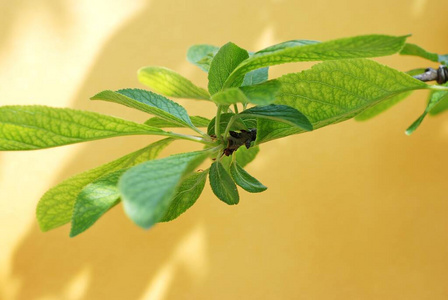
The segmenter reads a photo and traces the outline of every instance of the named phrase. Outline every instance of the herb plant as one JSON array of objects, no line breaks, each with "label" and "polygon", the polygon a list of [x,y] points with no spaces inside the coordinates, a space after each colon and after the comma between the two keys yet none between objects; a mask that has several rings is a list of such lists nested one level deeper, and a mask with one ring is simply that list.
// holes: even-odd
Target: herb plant
[{"label": "herb plant", "polygon": [[[194,45],[188,51],[186,59],[208,73],[208,90],[201,88],[174,71],[161,67],[144,67],[138,71],[138,80],[155,92],[139,89],[106,90],[95,95],[90,99],[107,101],[127,106],[154,115],[143,124],[96,113],[65,108],[54,108],[43,106],[0,106],[0,150],[7,151],[40,149],[125,135],[157,135],[165,138],[118,159],[67,179],[44,194],[37,207],[37,217],[41,230],[47,231],[71,222],[70,236],[76,236],[90,227],[109,209],[122,201],[125,212],[133,222],[144,228],[175,219],[195,203],[203,190],[208,176],[213,193],[223,202],[231,205],[239,203],[238,186],[251,193],[264,192],[267,188],[243,168],[257,156],[260,144],[276,139],[313,130],[352,118],[366,120],[380,113],[408,96],[413,90],[426,89],[430,91],[428,104],[424,112],[406,131],[409,135],[417,128],[428,113],[436,114],[448,109],[448,72],[445,66],[448,56],[428,52],[418,46],[406,43],[407,36],[366,35],[323,42],[307,40],[293,40],[274,45],[253,53],[245,50],[232,43],[217,47],[209,45]],[[441,64],[439,69],[417,69],[405,73],[367,59],[396,54],[421,57]],[[189,116],[186,109],[164,96],[210,101],[216,103],[216,115],[212,120],[199,116]],[[305,61],[322,61],[310,69],[268,80],[268,68],[273,65]],[[156,160],[159,152],[177,139],[182,139],[203,144],[203,150],[178,154]],[[180,134],[169,128],[191,128],[192,134]],[[437,84],[429,85],[423,81],[437,80]],[[205,168],[197,170],[206,161],[210,162]]]}]

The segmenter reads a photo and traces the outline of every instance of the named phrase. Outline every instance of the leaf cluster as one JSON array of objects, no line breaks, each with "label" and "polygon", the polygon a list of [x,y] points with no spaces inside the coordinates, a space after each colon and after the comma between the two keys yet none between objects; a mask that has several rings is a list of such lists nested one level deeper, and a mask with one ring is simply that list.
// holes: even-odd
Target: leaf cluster
[{"label": "leaf cluster", "polygon": [[[194,45],[187,52],[187,60],[207,73],[208,81],[207,89],[198,86],[173,70],[152,66],[141,68],[138,72],[138,80],[152,90],[135,89],[107,90],[94,95],[91,99],[111,102],[145,112],[152,116],[142,124],[88,111],[40,106],[0,106],[0,150],[7,151],[41,149],[106,138],[130,135],[156,135],[164,138],[141,149],[103,165],[67,179],[44,194],[37,207],[37,217],[41,230],[47,231],[72,222],[70,236],[76,236],[90,227],[106,212],[122,201],[125,213],[139,226],[146,229],[160,222],[170,221],[178,217],[194,204],[202,192],[208,178],[212,190],[218,199],[229,205],[239,204],[239,188],[251,193],[260,193],[268,188],[244,169],[258,154],[260,144],[283,137],[310,131],[350,119],[366,120],[384,111],[406,97],[414,90],[425,89],[431,90],[428,106],[421,117],[408,128],[407,133],[414,131],[428,113],[435,114],[448,109],[448,85],[429,85],[412,77],[412,72],[404,73],[368,59],[395,54],[413,55],[444,64],[447,56],[428,52],[420,47],[406,42],[407,36],[367,35],[321,42],[306,40],[296,40],[280,43],[252,53],[230,42],[220,47],[209,45]],[[201,100],[215,106],[216,114],[211,120],[202,116],[190,116],[185,108],[167,97]],[[321,62],[309,69],[268,80],[269,67],[280,64],[307,61]],[[203,150],[178,154],[158,159],[159,153],[178,138],[204,144]],[[189,128],[193,134],[180,134],[170,128]]]}]

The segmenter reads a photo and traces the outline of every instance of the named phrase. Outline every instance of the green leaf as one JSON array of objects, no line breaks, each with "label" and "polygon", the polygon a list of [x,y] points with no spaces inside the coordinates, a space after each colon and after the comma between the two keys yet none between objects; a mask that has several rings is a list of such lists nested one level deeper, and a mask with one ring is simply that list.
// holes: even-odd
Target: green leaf
[{"label": "green leaf", "polygon": [[445,64],[447,63],[448,59],[448,54],[442,55],[440,55],[436,53],[429,52],[419,46],[414,44],[406,43],[403,48],[400,52],[401,55],[407,55],[416,56],[435,62],[439,62]]},{"label": "green leaf", "polygon": [[250,101],[249,100],[240,88],[234,87],[236,88],[229,88],[218,92],[214,94],[213,94],[211,98],[214,103],[221,105],[229,105],[239,103],[247,103]]},{"label": "green leaf", "polygon": [[242,167],[244,167],[254,160],[259,151],[259,146],[253,146],[248,149],[245,147],[241,147],[233,154],[236,155],[236,160],[238,164]]},{"label": "green leaf", "polygon": [[211,166],[209,174],[209,178],[211,187],[215,195],[222,201],[230,205],[238,204],[239,200],[239,196],[237,188],[231,177],[219,161],[215,161]]},{"label": "green leaf", "polygon": [[212,101],[218,104],[223,105],[229,105],[239,103],[250,103],[258,105],[266,105],[270,104],[275,101],[275,97],[280,87],[280,83],[276,80],[273,80],[255,85],[240,87],[228,88],[216,93],[212,97]]},{"label": "green leaf", "polygon": [[195,85],[189,80],[177,73],[169,69],[162,67],[143,67],[138,72],[138,78],[140,82],[157,92],[167,96],[185,98],[209,100],[210,96],[207,91]]},{"label": "green leaf", "polygon": [[142,162],[156,158],[159,153],[174,140],[169,138],[161,140],[146,147],[103,165],[71,177],[47,191],[40,200],[37,207],[37,220],[42,231],[47,231],[59,227],[71,221],[74,205],[78,195],[86,185],[112,172],[136,165]]},{"label": "green leaf", "polygon": [[105,213],[120,202],[120,194],[117,186],[119,178],[127,169],[123,169],[108,174],[96,180],[84,187],[78,196],[73,211],[71,232],[70,233],[70,237],[74,237],[88,229]]},{"label": "green leaf", "polygon": [[230,168],[230,173],[235,183],[245,190],[251,193],[257,193],[265,191],[268,188],[265,186],[247,172],[235,161],[231,163]]},{"label": "green leaf", "polygon": [[245,76],[243,81],[242,86],[247,86],[259,84],[264,82],[268,80],[268,73],[269,67],[264,67],[266,68],[262,68],[248,72]]},{"label": "green leaf", "polygon": [[175,219],[182,214],[194,204],[199,197],[202,192],[205,185],[206,180],[208,171],[203,171],[194,173],[187,177],[182,181],[177,189],[172,201],[166,213],[160,222],[167,222]]},{"label": "green leaf", "polygon": [[[214,57],[211,63],[210,68],[208,75],[209,82],[208,89],[211,95],[212,95],[222,90],[224,86],[224,83],[235,68],[243,61],[249,57],[248,52],[234,44],[229,42],[220,48],[216,55]],[[234,81],[234,84],[229,84],[225,87],[238,87],[243,83],[244,77],[243,75],[239,80]]]},{"label": "green leaf", "polygon": [[[242,116],[242,117],[235,120],[232,125],[230,129],[234,131],[237,130],[245,129],[256,128],[256,124],[257,122],[255,118],[250,116]],[[233,113],[223,113],[225,114],[221,114],[220,123],[220,131],[223,132],[227,126],[227,125],[230,120],[235,114]],[[214,135],[215,133],[215,118],[213,118],[210,122],[207,129],[207,134],[210,135]]]},{"label": "green leaf", "polygon": [[255,54],[265,54],[280,51],[278,50],[283,50],[288,48],[300,46],[305,46],[310,45],[317,44],[321,43],[319,41],[307,40],[291,40],[289,41],[288,41],[273,45],[256,52]]},{"label": "green leaf", "polygon": [[96,113],[65,108],[55,108],[43,106],[2,106],[0,109],[0,150],[6,151],[17,150],[31,150],[47,148],[113,137],[131,135],[169,135],[169,133],[157,128],[117,118]]},{"label": "green leaf", "polygon": [[421,116],[412,124],[409,127],[406,131],[406,134],[409,135],[413,133],[420,125],[427,114],[437,107],[439,103],[443,102],[448,101],[448,92],[446,91],[436,91],[432,93],[431,93],[427,106],[425,110]]},{"label": "green leaf", "polygon": [[210,64],[215,54],[216,54],[220,48],[212,45],[203,44],[199,44],[201,45],[194,45],[189,48],[187,52],[187,60],[191,63],[197,66],[203,70],[203,71],[208,72],[210,68]]},{"label": "green leaf", "polygon": [[312,125],[305,115],[304,116],[301,112],[294,108],[286,105],[280,105],[272,104],[265,106],[256,106],[241,112],[240,115],[250,115],[259,118],[273,120],[279,122],[285,123],[291,125],[296,126],[304,130],[309,131],[314,130]]},{"label": "green leaf", "polygon": [[[314,129],[344,121],[353,117],[362,111],[388,98],[401,93],[418,89],[427,89],[428,85],[406,74],[370,60],[362,59],[331,61],[318,64],[307,70],[297,73],[287,74],[278,79],[282,85],[277,96],[276,104],[287,105],[291,106],[302,112],[311,122]],[[268,120],[259,120],[257,130],[257,144],[304,131],[292,126]]]},{"label": "green leaf", "polygon": [[407,36],[403,36],[399,37],[383,35],[366,35],[339,39],[321,43],[313,43],[306,45],[299,44],[291,47],[287,44],[265,49],[256,53],[250,58],[238,65],[228,77],[223,87],[231,87],[238,86],[243,80],[244,75],[250,71],[264,67],[286,63],[306,61],[314,61],[337,60],[355,58],[360,58],[377,57],[391,55],[401,50],[405,42]]},{"label": "green leaf", "polygon": [[[170,121],[168,121],[158,117],[152,117],[145,122],[146,125],[158,128],[174,128],[183,127],[178,124]],[[210,122],[210,120],[204,117],[198,116],[190,116],[190,119],[194,126],[199,127],[207,127]]]},{"label": "green leaf", "polygon": [[363,111],[359,114],[354,117],[355,120],[360,121],[365,121],[370,119],[382,113],[406,98],[412,93],[412,91],[408,91],[406,92],[394,95]]},{"label": "green leaf", "polygon": [[444,91],[433,91],[430,96],[429,100],[430,102],[433,97],[437,97],[440,99],[436,105],[429,111],[429,114],[433,116],[445,111],[448,110],[448,92]]},{"label": "green leaf", "polygon": [[183,178],[203,161],[210,153],[206,151],[191,152],[179,154],[156,160],[148,161],[130,169],[123,174],[119,181],[118,187],[121,193],[125,211],[128,216],[138,225],[147,229],[162,220],[172,202],[176,189]]},{"label": "green leaf", "polygon": [[161,118],[185,127],[195,128],[190,119],[186,110],[180,105],[160,95],[147,91],[139,89],[124,89],[116,92],[108,90],[99,93],[91,98],[91,100],[103,100],[120,104],[143,111],[144,112],[155,115]]}]

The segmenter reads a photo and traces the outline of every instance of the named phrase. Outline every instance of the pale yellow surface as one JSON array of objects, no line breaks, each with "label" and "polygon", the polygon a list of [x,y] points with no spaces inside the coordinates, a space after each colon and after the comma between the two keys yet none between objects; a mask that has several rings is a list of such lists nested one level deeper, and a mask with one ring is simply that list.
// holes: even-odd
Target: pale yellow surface
[{"label": "pale yellow surface", "polygon": [[[68,237],[69,225],[45,234],[39,231],[34,216],[35,206],[45,190],[71,175],[114,159],[155,139],[145,137],[119,138],[40,151],[0,153],[0,299],[32,300],[37,299],[137,300],[150,299],[448,299],[448,113],[424,121],[420,129],[409,138],[403,132],[424,109],[426,92],[416,92],[413,96],[378,118],[366,123],[347,122],[310,133],[291,137],[263,145],[259,158],[247,169],[270,189],[256,196],[241,191],[241,203],[231,208],[214,198],[208,186],[196,205],[178,220],[144,232],[125,217],[121,205],[112,210],[87,232],[74,239]],[[141,86],[136,79],[136,69],[147,64],[170,67],[206,87],[206,74],[185,62],[187,46],[197,43],[223,44],[229,40],[251,50],[282,41],[299,38],[322,40],[367,33],[414,34],[410,41],[440,53],[448,52],[448,4],[446,0],[417,0],[341,1],[325,0],[303,1],[264,0],[255,1],[91,0],[64,1],[54,0],[0,0],[0,104],[37,104],[93,110],[140,121],[145,119],[145,114],[115,105],[88,101],[89,97],[102,90]],[[380,61],[403,70],[436,65],[417,58],[393,56]],[[180,100],[192,114],[212,115],[214,108],[209,103]],[[307,63],[272,68],[271,76],[301,70]],[[177,142],[162,155],[192,149],[189,143]]]}]

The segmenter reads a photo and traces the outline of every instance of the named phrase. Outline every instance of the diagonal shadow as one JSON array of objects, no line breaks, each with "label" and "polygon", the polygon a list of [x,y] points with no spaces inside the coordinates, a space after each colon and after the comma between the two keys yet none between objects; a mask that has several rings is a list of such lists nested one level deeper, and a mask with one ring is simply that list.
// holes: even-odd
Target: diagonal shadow
[{"label": "diagonal shadow", "polygon": [[[184,216],[184,220],[157,227],[145,233],[127,220],[120,208],[112,209],[100,222],[87,232],[74,239],[69,239],[67,226],[42,235],[35,223],[18,247],[12,262],[13,275],[21,284],[18,300],[27,300],[50,296],[61,295],[75,276],[87,268],[90,280],[83,299],[87,300],[108,299],[138,299],[142,294],[157,270],[169,259],[173,248],[185,234],[193,228],[199,215],[205,215],[205,211],[200,207]],[[200,5],[192,5],[187,1],[164,0],[150,2],[130,21],[117,31],[105,45],[73,102],[72,107],[100,111],[104,113],[134,119],[136,114],[128,110],[112,105],[87,101],[89,97],[102,90],[138,86],[135,76],[137,68],[146,65],[159,65],[174,68],[184,61],[186,48],[195,43],[206,43],[221,44],[238,36],[242,36],[240,32],[243,29],[247,38],[243,41],[234,41],[244,46],[254,44],[265,25],[263,17],[252,16],[249,23],[243,16],[252,7],[248,4],[241,4],[238,0],[226,1],[225,6],[218,1],[201,1]],[[142,145],[142,139],[120,139],[88,143],[62,170],[56,184],[68,176],[115,158],[121,153],[135,149]],[[257,2],[266,15],[271,7],[271,1],[263,0]],[[196,102],[183,102],[187,109],[201,109]],[[195,81],[205,80],[205,75],[197,70]],[[206,227],[213,220],[206,220]],[[181,146],[181,150],[189,149]],[[240,10],[233,9],[240,6]],[[211,32],[217,33],[210,36]]]}]

